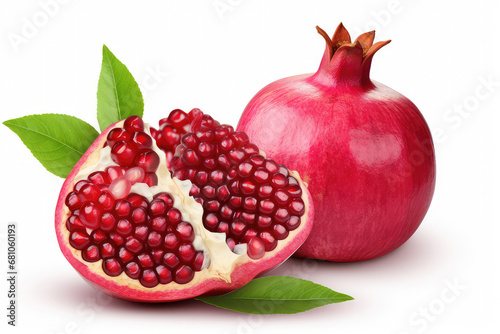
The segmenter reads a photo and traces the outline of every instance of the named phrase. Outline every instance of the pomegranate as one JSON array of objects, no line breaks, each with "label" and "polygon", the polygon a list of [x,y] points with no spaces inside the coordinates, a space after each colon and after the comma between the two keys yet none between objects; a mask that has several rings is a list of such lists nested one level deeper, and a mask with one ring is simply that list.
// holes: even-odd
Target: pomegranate
[{"label": "pomegranate", "polygon": [[398,248],[415,232],[428,210],[434,191],[436,170],[434,149],[430,131],[423,117],[415,105],[406,97],[384,85],[370,79],[370,71],[373,55],[390,41],[373,43],[374,31],[363,33],[353,43],[347,30],[340,24],[331,38],[317,26],[318,33],[326,40],[326,48],[318,72],[285,78],[272,83],[260,90],[248,104],[240,119],[237,130],[246,132],[253,142],[273,158],[300,172],[313,196],[316,211],[314,228],[307,240],[295,254],[296,256],[342,262],[367,260],[381,256]]},{"label": "pomegranate", "polygon": [[[133,116],[112,125],[99,136],[70,173],[61,190],[56,210],[55,224],[58,241],[63,254],[71,264],[85,279],[102,292],[126,300],[152,302],[174,301],[206,294],[219,294],[241,287],[257,275],[279,264],[291,255],[305,240],[311,229],[313,214],[310,195],[298,175],[268,159],[263,160],[272,165],[271,170],[280,179],[294,178],[294,186],[280,187],[289,196],[290,216],[282,215],[279,225],[273,216],[265,227],[250,226],[239,217],[254,214],[252,210],[228,201],[225,206],[207,213],[197,199],[189,195],[195,187],[190,180],[183,181],[172,177],[167,169],[167,156],[159,147],[150,127],[137,116]],[[213,231],[203,227],[207,216],[216,217],[243,232],[253,230],[253,234],[245,233],[245,238],[231,238],[230,231]],[[229,180],[218,178],[215,183],[211,175],[207,180],[219,197],[230,185]],[[245,167],[248,162],[263,156],[252,154],[239,162]],[[212,152],[219,152],[218,138],[214,137],[211,143],[216,146]],[[189,141],[190,132],[183,137],[184,142]],[[244,138],[244,134],[235,134],[236,138]],[[287,206],[275,204],[277,210]],[[233,216],[228,216],[229,209],[233,211]],[[273,239],[272,248],[267,244]]]}]

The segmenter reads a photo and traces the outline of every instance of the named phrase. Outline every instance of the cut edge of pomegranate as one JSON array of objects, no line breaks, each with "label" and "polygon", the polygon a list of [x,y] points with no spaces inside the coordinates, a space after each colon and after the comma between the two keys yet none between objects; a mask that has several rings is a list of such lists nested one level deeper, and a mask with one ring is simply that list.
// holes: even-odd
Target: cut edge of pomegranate
[{"label": "cut edge of pomegranate", "polygon": [[[193,279],[186,284],[180,284],[173,282],[166,284],[160,284],[152,288],[147,288],[140,284],[138,280],[131,279],[123,273],[115,277],[108,276],[102,269],[102,260],[92,263],[86,262],[82,257],[81,252],[70,245],[68,240],[70,235],[65,223],[71,212],[65,204],[65,199],[68,193],[73,189],[80,171],[96,164],[99,160],[101,149],[106,141],[107,134],[114,128],[123,126],[124,121],[120,121],[107,128],[90,147],[77,164],[64,183],[59,196],[55,218],[55,225],[58,242],[61,250],[66,258],[71,264],[88,282],[99,290],[109,295],[122,299],[134,301],[159,302],[180,300],[207,294],[217,294],[231,291],[242,286],[259,274],[283,262],[305,241],[311,230],[314,212],[311,196],[304,183],[296,172],[290,171],[297,180],[304,191],[302,197],[305,204],[305,212],[301,217],[301,222],[298,228],[290,233],[286,239],[278,241],[278,246],[272,251],[266,252],[262,258],[254,260],[247,255],[246,251],[240,255],[236,255],[236,260],[232,261],[229,267],[217,263],[217,258],[210,254],[212,262],[209,267],[195,273]],[[173,178],[175,184],[184,189],[182,201],[192,205],[200,205],[188,194],[192,184],[189,180],[181,181]],[[164,156],[160,165],[165,166],[164,175],[159,175],[160,179],[164,177],[170,178],[170,174],[166,168]],[[225,235],[221,233],[214,233],[204,229],[204,233],[221,234],[224,235],[224,246],[232,253],[225,243]],[[154,142],[153,147],[159,152],[161,152]],[[205,245],[209,252],[209,245]],[[216,268],[219,264],[223,268]]]}]

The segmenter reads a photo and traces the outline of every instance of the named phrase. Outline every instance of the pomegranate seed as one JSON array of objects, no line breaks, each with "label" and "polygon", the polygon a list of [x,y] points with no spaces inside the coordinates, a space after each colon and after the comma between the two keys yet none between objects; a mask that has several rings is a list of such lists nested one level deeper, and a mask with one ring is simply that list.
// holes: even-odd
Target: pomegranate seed
[{"label": "pomegranate seed", "polygon": [[203,194],[206,198],[211,199],[215,197],[215,195],[216,191],[214,187],[210,186],[205,186],[202,191]]},{"label": "pomegranate seed", "polygon": [[274,215],[274,219],[278,222],[280,223],[284,223],[290,218],[290,214],[287,209],[283,208],[278,208],[275,213]]},{"label": "pomegranate seed", "polygon": [[260,239],[262,240],[265,246],[265,251],[271,251],[275,249],[277,245],[277,241],[273,235],[269,232],[268,231],[264,231],[259,234]]},{"label": "pomegranate seed", "polygon": [[160,199],[164,201],[168,210],[172,208],[174,203],[173,199],[171,195],[165,192],[162,192],[155,195],[154,195],[153,199]]},{"label": "pomegranate seed", "polygon": [[91,235],[92,241],[96,244],[98,245],[99,244],[105,240],[106,240],[107,237],[105,233],[101,230],[94,230]]},{"label": "pomegranate seed", "polygon": [[165,214],[165,213],[167,210],[167,206],[165,202],[163,200],[159,199],[155,199],[150,203],[149,208],[149,213],[153,216],[159,216]]},{"label": "pomegranate seed", "polygon": [[196,174],[195,179],[195,183],[200,187],[205,185],[208,181],[208,173],[205,171],[200,171]]},{"label": "pomegranate seed", "polygon": [[244,162],[238,166],[238,175],[241,177],[247,177],[251,175],[253,171],[253,165],[249,162]]},{"label": "pomegranate seed", "polygon": [[242,204],[242,198],[238,196],[231,196],[230,200],[229,201],[230,205],[234,208],[239,208]]},{"label": "pomegranate seed", "polygon": [[233,251],[236,245],[236,243],[232,238],[228,238],[226,241],[227,244],[231,251]]},{"label": "pomegranate seed", "polygon": [[115,200],[111,193],[109,191],[105,191],[101,193],[102,194],[98,197],[97,201],[101,207],[104,211],[108,211],[112,209],[113,208],[115,204]]},{"label": "pomegranate seed", "polygon": [[71,234],[69,242],[71,246],[76,249],[81,250],[88,246],[90,242],[90,240],[88,234],[83,231],[75,231]]},{"label": "pomegranate seed", "polygon": [[156,264],[162,263],[160,262],[162,261],[165,251],[160,249],[156,249],[156,250],[151,251],[151,254]]},{"label": "pomegranate seed", "polygon": [[148,236],[149,232],[149,230],[147,226],[141,225],[142,226],[137,226],[134,231],[134,235],[135,237],[143,242],[145,241]]},{"label": "pomegranate seed", "polygon": [[111,213],[110,212],[106,212],[102,215],[101,219],[100,228],[104,231],[110,231],[114,229],[116,225],[116,220],[115,216]]},{"label": "pomegranate seed", "polygon": [[244,242],[247,243],[254,237],[257,236],[257,231],[253,229],[249,229],[244,233],[243,238]]},{"label": "pomegranate seed", "polygon": [[120,177],[123,176],[125,172],[123,168],[118,166],[109,166],[111,167],[107,167],[106,170],[105,170],[108,175],[111,182]]},{"label": "pomegranate seed", "polygon": [[283,225],[277,224],[273,226],[273,233],[274,237],[278,240],[282,240],[288,237],[289,232],[286,229]]},{"label": "pomegranate seed", "polygon": [[245,181],[241,183],[241,192],[245,195],[252,195],[255,191],[255,186],[252,182],[248,181]]},{"label": "pomegranate seed", "polygon": [[140,207],[146,209],[148,208],[148,203],[149,203],[145,197],[134,193],[132,193],[127,197],[127,201],[131,204],[133,208],[138,208]]},{"label": "pomegranate seed", "polygon": [[131,262],[126,265],[125,270],[126,275],[133,279],[138,279],[140,276],[141,272],[140,268],[138,264],[134,262]]},{"label": "pomegranate seed", "polygon": [[158,279],[154,271],[150,269],[147,269],[142,272],[142,275],[140,279],[140,283],[144,286],[148,288],[151,288],[157,286],[159,283]]},{"label": "pomegranate seed", "polygon": [[120,200],[116,202],[114,210],[117,216],[120,217],[128,217],[130,214],[132,210],[132,206],[131,205],[128,201],[124,200]]},{"label": "pomegranate seed", "polygon": [[158,178],[156,174],[154,173],[147,173],[144,179],[143,178],[143,183],[145,183],[150,187],[158,185]]},{"label": "pomegranate seed", "polygon": [[191,224],[187,222],[182,222],[177,225],[176,230],[177,233],[181,240],[185,242],[193,242],[195,237],[193,228]]},{"label": "pomegranate seed", "polygon": [[132,185],[136,183],[142,182],[145,176],[145,172],[143,168],[141,167],[134,167],[127,170],[127,171],[124,176],[131,184]]},{"label": "pomegranate seed", "polygon": [[174,233],[167,233],[164,239],[164,247],[171,250],[176,248],[179,243],[179,242],[177,238]]},{"label": "pomegranate seed", "polygon": [[218,218],[215,214],[211,213],[207,215],[204,220],[204,226],[211,231],[215,231],[219,223],[219,219]]},{"label": "pomegranate seed", "polygon": [[115,254],[115,249],[112,244],[108,243],[105,243],[101,245],[101,257],[104,259],[110,258],[114,256]]},{"label": "pomegranate seed", "polygon": [[82,257],[85,261],[90,262],[95,262],[99,260],[100,259],[99,250],[97,246],[95,245],[91,245],[88,247],[83,251],[82,252]]},{"label": "pomegranate seed", "polygon": [[162,284],[166,284],[171,282],[173,278],[171,272],[165,267],[161,265],[160,265],[156,267],[156,271],[158,278],[159,282]]},{"label": "pomegranate seed", "polygon": [[294,177],[290,176],[288,178],[288,184],[291,185],[298,185],[298,182]]},{"label": "pomegranate seed", "polygon": [[143,248],[143,246],[141,242],[139,240],[132,236],[128,236],[126,239],[125,247],[130,251],[135,254],[139,253]]},{"label": "pomegranate seed", "polygon": [[182,219],[182,215],[180,211],[177,209],[173,208],[168,211],[167,216],[169,223],[173,225],[178,224]]},{"label": "pomegranate seed", "polygon": [[204,206],[205,210],[208,212],[218,212],[220,207],[220,203],[216,200],[210,200],[212,201],[207,201]]},{"label": "pomegranate seed", "polygon": [[152,173],[156,172],[160,162],[160,159],[157,153],[153,151],[146,151],[148,152],[140,153],[135,159],[133,163],[139,167],[143,168],[147,173]]},{"label": "pomegranate seed", "polygon": [[121,248],[120,249],[118,255],[120,259],[121,259],[123,263],[127,263],[131,261],[134,257],[134,255],[127,250],[127,249],[123,247]]},{"label": "pomegranate seed", "polygon": [[144,124],[142,119],[138,116],[132,115],[134,116],[130,116],[124,121],[123,128],[131,132],[140,131],[144,131]]},{"label": "pomegranate seed", "polygon": [[150,233],[148,237],[148,245],[152,248],[154,248],[160,246],[163,240],[162,235],[157,232],[154,231]]},{"label": "pomegranate seed", "polygon": [[282,189],[278,189],[274,194],[274,199],[279,205],[283,205],[287,204],[290,199],[288,192]]},{"label": "pomegranate seed", "polygon": [[173,269],[177,267],[179,265],[180,261],[177,256],[173,253],[165,253],[164,257],[163,258],[163,262],[168,268]]},{"label": "pomegranate seed", "polygon": [[189,122],[189,118],[187,114],[183,111],[180,109],[175,109],[170,113],[168,117],[168,121],[177,126],[181,126],[186,124]]},{"label": "pomegranate seed", "polygon": [[78,193],[78,196],[81,202],[90,201],[95,202],[99,196],[101,192],[99,188],[95,185],[91,183],[86,183],[88,184],[83,185]]},{"label": "pomegranate seed", "polygon": [[300,197],[302,195],[302,191],[300,187],[297,185],[292,185],[288,187],[287,186],[287,190],[290,195],[291,196],[295,196]]},{"label": "pomegranate seed", "polygon": [[226,219],[231,219],[233,215],[233,210],[226,204],[221,208],[220,213],[221,218]]},{"label": "pomegranate seed", "polygon": [[275,188],[282,188],[287,186],[288,185],[288,181],[287,177],[282,174],[278,173],[272,176],[271,183]]},{"label": "pomegranate seed", "polygon": [[115,128],[111,130],[110,131],[107,136],[107,142],[108,146],[113,147],[114,144],[119,141],[123,141],[128,142],[131,138],[132,136],[130,132],[125,129],[121,128]]},{"label": "pomegranate seed", "polygon": [[243,149],[246,155],[249,156],[260,153],[258,148],[255,144],[251,144],[251,143],[244,146]]},{"label": "pomegranate seed", "polygon": [[261,198],[267,198],[271,196],[273,192],[273,187],[269,184],[264,184],[260,186],[258,192],[258,196]]},{"label": "pomegranate seed", "polygon": [[166,231],[167,227],[167,221],[165,217],[161,216],[160,217],[156,217],[152,219],[151,219],[149,224],[152,229],[161,233]]},{"label": "pomegranate seed", "polygon": [[195,148],[198,142],[198,141],[194,134],[192,133],[188,133],[181,138],[181,142],[185,147],[193,149],[194,148]]},{"label": "pomegranate seed", "polygon": [[101,210],[94,203],[90,202],[85,202],[82,206],[79,213],[79,218],[81,222],[82,222],[84,226],[90,229],[95,229],[99,227],[101,215]]},{"label": "pomegranate seed", "polygon": [[91,183],[89,181],[85,180],[81,180],[79,181],[75,184],[74,190],[77,192],[81,191],[80,190],[83,186],[83,185]]},{"label": "pomegranate seed", "polygon": [[247,225],[251,225],[254,224],[255,220],[255,214],[246,212],[242,212],[244,213],[241,213],[241,218]]},{"label": "pomegranate seed", "polygon": [[141,151],[151,149],[152,145],[152,138],[144,132],[139,131],[133,133],[132,140],[136,145],[139,151]]},{"label": "pomegranate seed", "polygon": [[221,201],[225,201],[230,197],[230,193],[228,188],[225,184],[217,189],[217,193],[216,195],[218,200]]},{"label": "pomegranate seed", "polygon": [[245,153],[242,149],[238,148],[234,148],[236,149],[232,149],[229,153],[229,158],[230,158],[232,162],[237,164],[241,162],[246,158],[246,154]]},{"label": "pomegranate seed", "polygon": [[204,261],[204,255],[202,251],[198,251],[196,255],[194,260],[193,261],[193,269],[196,271],[200,271],[202,268]]},{"label": "pomegranate seed", "polygon": [[217,232],[225,233],[227,234],[229,230],[229,224],[226,222],[221,222],[218,227],[216,231]]},{"label": "pomegranate seed", "polygon": [[147,218],[147,214],[146,210],[142,207],[138,207],[132,211],[131,218],[132,222],[135,224],[141,224],[146,222]]},{"label": "pomegranate seed", "polygon": [[191,281],[194,277],[194,271],[189,266],[185,265],[181,265],[175,272],[174,281],[179,284],[185,284]]},{"label": "pomegranate seed", "polygon": [[300,224],[300,218],[296,216],[291,216],[289,220],[287,221],[285,225],[288,230],[291,231],[295,230]]},{"label": "pomegranate seed", "polygon": [[261,167],[257,168],[253,176],[253,178],[256,182],[261,183],[262,183],[266,182],[269,178],[269,172],[265,169]]},{"label": "pomegranate seed", "polygon": [[102,171],[96,171],[98,172],[91,173],[88,178],[89,181],[96,185],[104,184],[108,184],[110,183],[110,179],[107,173]]},{"label": "pomegranate seed", "polygon": [[270,200],[262,200],[259,204],[259,212],[266,215],[272,214],[275,208],[275,203]]},{"label": "pomegranate seed", "polygon": [[249,139],[247,134],[243,132],[234,132],[231,136],[237,145],[241,147],[242,146],[246,145],[249,143]]},{"label": "pomegranate seed", "polygon": [[294,198],[290,203],[288,207],[290,211],[292,214],[300,216],[304,214],[305,210],[305,206],[303,201],[299,198]]},{"label": "pomegranate seed", "polygon": [[260,238],[256,237],[254,237],[248,242],[247,247],[247,253],[250,258],[255,260],[259,259],[263,257],[265,253],[265,247],[264,243]]},{"label": "pomegranate seed", "polygon": [[185,243],[180,245],[178,251],[179,256],[182,262],[191,262],[194,258],[196,252],[193,246],[190,244]]},{"label": "pomegranate seed", "polygon": [[110,156],[114,162],[121,166],[129,166],[133,164],[135,158],[138,151],[136,145],[130,142],[119,141],[114,144],[111,150]]},{"label": "pomegranate seed", "polygon": [[112,194],[115,199],[122,199],[126,198],[130,191],[132,185],[131,184],[129,180],[122,176],[121,176],[112,181],[112,182],[109,187],[109,192]]},{"label": "pomegranate seed", "polygon": [[257,199],[256,199],[252,197],[246,197],[243,202],[243,208],[246,210],[250,212],[254,212],[256,211],[258,202]]},{"label": "pomegranate seed", "polygon": [[237,236],[241,236],[246,229],[246,224],[240,221],[235,221],[231,223],[231,227],[230,230],[232,234],[233,235]]},{"label": "pomegranate seed", "polygon": [[132,233],[133,228],[132,224],[129,220],[125,219],[120,219],[117,224],[116,229],[118,233],[124,236],[126,236]]},{"label": "pomegranate seed", "polygon": [[274,174],[280,171],[279,167],[277,163],[270,159],[266,159],[265,162],[265,167],[266,169],[270,174]]},{"label": "pomegranate seed", "polygon": [[271,226],[272,222],[272,221],[271,217],[267,216],[259,216],[257,219],[257,226],[261,229],[265,229],[270,226]]},{"label": "pomegranate seed", "polygon": [[211,173],[210,174],[210,181],[211,181],[216,185],[220,185],[224,180],[224,174],[223,172],[219,170],[216,170]]},{"label": "pomegranate seed", "polygon": [[109,237],[113,242],[116,246],[120,246],[124,244],[124,240],[122,236],[117,233],[111,232],[110,234],[109,232]]},{"label": "pomegranate seed", "polygon": [[123,269],[119,263],[116,259],[110,258],[111,259],[106,259],[102,264],[103,271],[108,275],[113,277],[118,276],[122,273]]},{"label": "pomegranate seed", "polygon": [[80,207],[82,203],[79,198],[77,192],[73,191],[68,194],[65,201],[66,206],[68,207],[70,211],[74,211],[80,208]]},{"label": "pomegranate seed", "polygon": [[142,268],[152,268],[154,265],[153,261],[150,256],[149,254],[145,253],[138,255],[137,258]]},{"label": "pomegranate seed", "polygon": [[73,231],[77,229],[85,229],[85,227],[81,221],[77,216],[73,214],[68,218],[66,223],[66,227],[69,231]]}]

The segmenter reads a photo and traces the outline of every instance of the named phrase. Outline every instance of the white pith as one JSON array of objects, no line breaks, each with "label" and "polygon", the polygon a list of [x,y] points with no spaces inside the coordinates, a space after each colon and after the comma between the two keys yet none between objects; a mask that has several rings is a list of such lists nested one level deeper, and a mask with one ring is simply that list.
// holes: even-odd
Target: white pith
[{"label": "white pith", "polygon": [[[151,292],[186,288],[198,284],[207,279],[212,278],[220,279],[231,284],[231,274],[237,265],[250,261],[260,261],[250,259],[247,254],[247,244],[236,245],[234,253],[226,244],[226,234],[211,232],[204,228],[202,220],[204,208],[189,195],[192,184],[189,180],[182,181],[176,178],[172,178],[167,168],[165,153],[157,147],[153,139],[153,149],[160,158],[160,164],[156,173],[159,185],[151,187],[144,183],[138,183],[132,186],[130,193],[137,193],[151,201],[154,195],[161,192],[168,192],[174,199],[174,205],[182,214],[182,220],[190,223],[193,227],[195,238],[193,245],[196,250],[204,252],[205,259],[201,271],[195,273],[193,280],[186,284],[178,284],[174,282],[167,284],[160,284],[152,288],[146,288],[140,284],[139,280],[129,278],[124,272],[118,276],[112,277],[105,274],[102,269],[102,260],[91,263],[84,261],[80,251],[70,247],[73,256],[88,267],[90,271],[98,274],[120,285],[125,285],[140,290],[146,290]],[[78,181],[86,179],[92,173],[96,171],[103,171],[110,166],[119,166],[111,159],[109,146],[92,152],[74,179],[72,188]],[[278,245],[275,250],[266,253],[261,260],[271,257],[285,245],[285,240],[295,237],[304,226],[304,218],[308,216],[309,205],[307,196],[303,192],[303,198],[306,210],[301,219],[300,227],[290,232],[288,238],[278,241]],[[290,174],[296,178],[301,186],[305,186],[297,172],[290,170]],[[67,229],[62,228],[65,240],[69,240],[70,233]],[[64,205],[63,217],[69,217],[70,213],[69,209]],[[145,124],[145,132],[151,136],[148,124]],[[121,127],[124,122],[120,122],[116,126]],[[265,157],[264,152],[259,153]]]}]

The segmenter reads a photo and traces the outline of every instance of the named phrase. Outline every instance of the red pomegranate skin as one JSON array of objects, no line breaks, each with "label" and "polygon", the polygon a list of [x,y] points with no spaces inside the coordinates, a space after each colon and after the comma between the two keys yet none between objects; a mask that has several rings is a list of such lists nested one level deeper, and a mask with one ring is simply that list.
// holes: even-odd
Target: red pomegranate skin
[{"label": "red pomegranate skin", "polygon": [[[280,161],[301,174],[313,197],[315,212],[314,226],[310,235],[294,256],[341,262],[360,261],[380,257],[396,249],[409,239],[420,225],[430,205],[434,190],[436,173],[434,149],[430,131],[420,111],[409,99],[385,85],[370,80],[369,71],[373,54],[389,41],[376,43],[367,53],[366,43],[348,43],[332,52],[327,39],[327,48],[317,73],[290,77],[271,83],[256,94],[242,114],[237,130],[245,132],[269,157]],[[361,41],[373,39],[373,31],[357,38]],[[339,26],[333,38],[333,46],[338,38]]]}]

